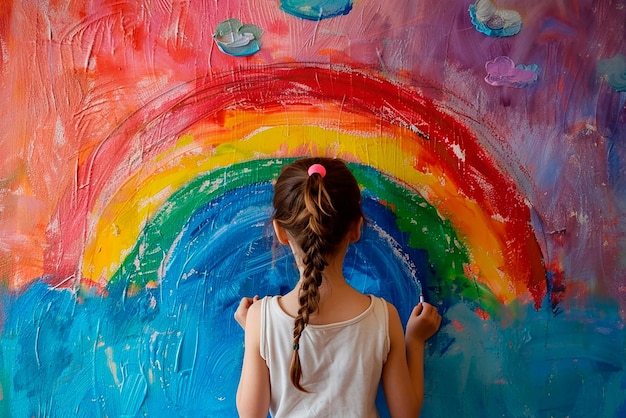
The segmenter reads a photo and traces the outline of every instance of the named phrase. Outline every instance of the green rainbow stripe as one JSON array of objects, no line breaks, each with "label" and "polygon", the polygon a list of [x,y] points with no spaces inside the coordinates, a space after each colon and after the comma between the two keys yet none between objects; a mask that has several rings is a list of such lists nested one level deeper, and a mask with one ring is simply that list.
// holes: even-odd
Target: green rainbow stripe
[{"label": "green rainbow stripe", "polygon": [[[159,271],[166,256],[165,252],[171,247],[193,213],[211,201],[226,193],[245,186],[272,181],[277,175],[282,165],[291,162],[293,158],[245,161],[225,168],[216,169],[198,176],[170,196],[143,229],[137,242],[109,282],[110,287],[124,280],[129,287],[138,289],[159,284]],[[479,292],[481,299],[494,299],[494,307],[498,303],[486,286],[469,282],[463,271],[463,266],[469,262],[468,252],[457,238],[455,231],[448,221],[441,218],[434,207],[410,188],[404,187],[370,167],[355,163],[348,163],[350,168],[363,188],[363,193],[376,199],[394,213],[398,229],[408,234],[408,245],[412,248],[426,250],[436,276],[445,282],[445,286],[441,286],[442,298],[452,293],[474,300]]]}]

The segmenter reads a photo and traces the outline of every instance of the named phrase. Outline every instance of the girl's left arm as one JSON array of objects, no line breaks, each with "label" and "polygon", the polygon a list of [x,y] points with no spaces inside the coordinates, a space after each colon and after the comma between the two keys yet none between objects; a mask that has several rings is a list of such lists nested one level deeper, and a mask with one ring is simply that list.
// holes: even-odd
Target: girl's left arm
[{"label": "girl's left arm", "polygon": [[266,418],[268,415],[270,400],[270,390],[269,371],[264,360],[260,354],[260,329],[261,303],[253,303],[249,308],[246,316],[245,331],[245,349],[242,370],[236,398],[236,402],[238,413],[241,418]]}]

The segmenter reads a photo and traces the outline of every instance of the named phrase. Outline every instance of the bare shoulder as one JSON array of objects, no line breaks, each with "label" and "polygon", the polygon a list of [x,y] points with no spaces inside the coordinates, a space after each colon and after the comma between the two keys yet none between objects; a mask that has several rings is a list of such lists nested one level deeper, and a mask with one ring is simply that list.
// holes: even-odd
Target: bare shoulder
[{"label": "bare shoulder", "polygon": [[384,301],[386,302],[389,316],[389,320],[390,324],[393,322],[397,322],[401,324],[399,313],[397,309],[394,304],[388,301]]},{"label": "bare shoulder", "polygon": [[247,320],[247,324],[253,325],[257,325],[257,327],[260,322],[261,314],[261,307],[262,303],[260,299],[251,305],[248,311]]},{"label": "bare shoulder", "polygon": [[396,307],[391,303],[387,301],[388,315],[388,325],[390,341],[390,348],[391,352],[399,350],[404,351],[405,347],[404,329],[402,323],[399,313]]}]

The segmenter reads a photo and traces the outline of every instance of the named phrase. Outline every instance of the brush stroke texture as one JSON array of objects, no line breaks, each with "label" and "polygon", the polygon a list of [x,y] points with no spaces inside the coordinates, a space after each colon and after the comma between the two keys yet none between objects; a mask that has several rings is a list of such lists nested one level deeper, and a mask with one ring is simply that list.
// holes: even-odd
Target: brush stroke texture
[{"label": "brush stroke texture", "polygon": [[478,31],[492,37],[506,37],[515,35],[520,32],[522,25],[522,19],[519,13],[514,10],[498,9],[490,0],[477,0],[474,4],[470,5],[469,10],[472,22]]},{"label": "brush stroke texture", "polygon": [[[277,1],[203,3],[162,1],[22,2],[7,0],[0,5],[0,160],[0,375],[2,416],[84,416],[203,415],[234,416],[233,399],[241,353],[241,334],[231,317],[235,295],[279,291],[292,272],[291,261],[282,258],[268,271],[269,234],[265,229],[269,175],[256,178],[253,161],[276,161],[316,152],[349,157],[365,186],[371,230],[350,257],[357,285],[395,300],[405,314],[415,300],[418,280],[444,313],[445,326],[427,348],[425,417],[571,416],[626,416],[625,386],[626,222],[626,96],[615,87],[620,74],[614,58],[624,56],[626,9],[620,1],[596,0],[492,3],[500,9],[514,9],[524,21],[515,37],[489,37],[475,29],[466,1],[421,2],[364,0],[352,3],[349,13],[314,21],[284,12]],[[155,280],[111,279],[138,242],[141,231],[178,201],[169,199],[195,179],[229,168],[249,180],[189,210],[171,241],[148,240],[152,252],[137,254],[160,257]],[[212,37],[218,24],[232,16],[263,29],[263,48],[250,57],[233,57],[221,52]],[[528,89],[496,89],[484,82],[486,62],[500,55],[541,68],[540,84]],[[236,248],[234,264],[268,277],[249,280],[202,254],[220,258],[213,248]],[[481,265],[497,272],[530,263],[535,269],[531,275],[481,274]],[[241,286],[208,274],[209,270],[243,279]],[[380,278],[391,273],[395,282],[388,289]],[[208,208],[212,202],[229,208],[227,213]],[[243,250],[229,239],[248,240]],[[426,232],[420,227],[421,217],[431,222]],[[481,263],[466,263],[482,253]]]},{"label": "brush stroke texture", "polygon": [[280,0],[280,8],[291,15],[304,19],[316,21],[335,17],[348,14],[352,10],[353,4],[353,0]]},{"label": "brush stroke texture", "polygon": [[[2,343],[5,370],[16,382],[4,395],[13,401],[11,411],[16,417],[35,414],[43,404],[61,416],[78,410],[78,416],[160,416],[168,411],[178,415],[211,416],[233,416],[234,398],[242,354],[242,332],[231,317],[240,295],[252,293],[277,294],[291,287],[298,278],[294,260],[286,252],[272,260],[272,237],[268,222],[271,196],[271,183],[235,188],[200,208],[189,218],[164,263],[159,288],[133,292],[130,279],[113,282],[109,287],[107,296],[82,299],[68,289],[55,290],[40,282],[35,283],[14,305],[6,324],[6,331]],[[362,291],[383,295],[398,304],[404,318],[411,312],[406,309],[416,302],[416,273],[430,270],[425,251],[412,250],[407,254],[400,245],[406,238],[394,227],[393,213],[370,196],[364,203],[365,213],[377,223],[366,229],[360,243],[348,253],[346,273],[352,285]],[[33,312],[29,319],[21,318],[21,312]],[[239,203],[244,195],[248,205],[242,208]],[[42,391],[42,380],[49,389]]]}]

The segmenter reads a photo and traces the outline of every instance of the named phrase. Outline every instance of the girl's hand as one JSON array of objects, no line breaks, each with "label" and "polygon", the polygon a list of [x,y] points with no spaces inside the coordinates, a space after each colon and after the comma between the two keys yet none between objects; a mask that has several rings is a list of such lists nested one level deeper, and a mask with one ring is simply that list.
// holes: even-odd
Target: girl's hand
[{"label": "girl's hand", "polygon": [[255,295],[253,298],[247,297],[242,298],[238,307],[235,312],[234,317],[241,327],[245,330],[246,320],[249,309],[251,305],[260,299],[258,295]]},{"label": "girl's hand", "polygon": [[442,317],[437,311],[436,307],[425,302],[420,302],[413,310],[407,324],[406,331],[406,339],[407,343],[419,343],[423,344],[426,340],[436,333],[440,326]]}]

